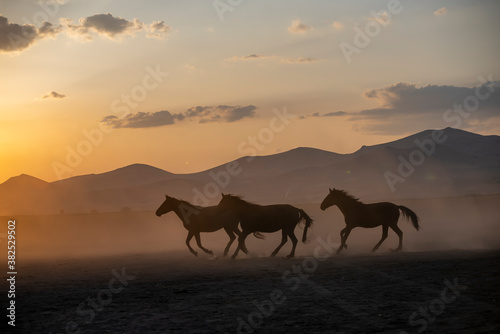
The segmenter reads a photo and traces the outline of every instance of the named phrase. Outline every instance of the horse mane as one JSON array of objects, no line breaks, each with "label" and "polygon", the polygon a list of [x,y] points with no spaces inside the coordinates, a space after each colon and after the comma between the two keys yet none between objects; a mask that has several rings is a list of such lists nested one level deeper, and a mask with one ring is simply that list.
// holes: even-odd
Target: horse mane
[{"label": "horse mane", "polygon": [[185,204],[185,205],[193,207],[197,209],[202,209],[205,207],[195,205],[191,203],[188,201],[180,199],[179,199],[171,196],[165,195],[168,196],[170,198],[175,200],[179,202],[180,203]]},{"label": "horse mane", "polygon": [[355,197],[347,192],[348,191],[337,189],[333,189],[333,192],[337,195],[338,195],[344,199],[347,199],[352,201],[356,203],[363,204],[359,199],[360,198]]},{"label": "horse mane", "polygon": [[228,196],[234,199],[235,199],[241,203],[247,204],[255,206],[259,206],[261,205],[251,202],[247,201],[242,198],[244,197],[243,195],[239,195],[227,194],[226,197]]}]

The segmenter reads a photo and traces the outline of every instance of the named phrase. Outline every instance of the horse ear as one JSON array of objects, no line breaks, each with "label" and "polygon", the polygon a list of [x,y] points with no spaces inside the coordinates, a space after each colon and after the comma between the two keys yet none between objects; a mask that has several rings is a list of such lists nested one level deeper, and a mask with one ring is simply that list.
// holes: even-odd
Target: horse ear
[{"label": "horse ear", "polygon": [[168,198],[168,195],[165,195],[165,198]]},{"label": "horse ear", "polygon": [[221,192],[222,197],[223,197],[227,196]]},{"label": "horse ear", "polygon": [[329,188],[329,191],[332,192],[333,192],[333,189]]}]

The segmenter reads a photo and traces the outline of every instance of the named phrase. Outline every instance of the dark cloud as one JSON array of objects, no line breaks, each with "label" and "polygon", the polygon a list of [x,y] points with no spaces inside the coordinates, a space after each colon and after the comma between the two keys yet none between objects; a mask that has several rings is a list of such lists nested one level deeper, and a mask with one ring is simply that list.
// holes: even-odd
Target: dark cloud
[{"label": "dark cloud", "polygon": [[38,38],[38,32],[34,25],[26,24],[21,25],[13,23],[9,23],[7,18],[0,15],[0,52],[7,53],[16,52],[21,51],[27,48],[34,43],[35,43]]},{"label": "dark cloud", "polygon": [[318,112],[313,113],[308,115],[303,115],[298,118],[303,119],[310,117],[330,117],[343,116],[349,114],[343,111],[337,111],[335,112],[330,112],[322,114],[321,114]]},{"label": "dark cloud", "polygon": [[58,93],[54,91],[51,91],[51,92],[43,96],[42,95],[42,99],[52,98],[61,99],[66,97],[66,95]]},{"label": "dark cloud", "polygon": [[[492,117],[500,116],[500,81],[494,81],[490,80],[473,87],[461,87],[446,85],[429,85],[422,87],[418,87],[414,84],[404,83],[399,83],[378,89],[369,90],[364,93],[364,98],[376,100],[381,107],[363,110],[357,113],[352,113],[351,121],[369,121],[369,123],[359,124],[355,126],[365,131],[396,134],[433,127],[441,127],[451,125],[446,123],[452,122],[456,126],[468,127],[471,122],[482,122]],[[460,108],[465,112],[461,114],[457,112]]]},{"label": "dark cloud", "polygon": [[478,111],[479,116],[485,117],[498,115],[500,104],[500,81],[488,82],[471,88],[467,87],[429,85],[418,88],[415,84],[399,83],[382,88],[367,91],[363,94],[367,99],[376,99],[382,107],[364,110],[356,114],[355,118],[382,118],[390,116],[405,115],[434,114],[439,111],[444,112],[448,109],[452,108],[456,104],[462,104],[469,96],[474,97],[478,90],[480,95],[493,91],[489,97],[480,102],[480,107]]},{"label": "dark cloud", "polygon": [[145,25],[137,19],[129,20],[119,17],[115,17],[109,13],[104,14],[97,14],[80,19],[77,25],[71,19],[63,18],[60,19],[61,25],[55,25],[49,22],[45,22],[38,28],[30,24],[22,24],[10,23],[6,17],[0,15],[0,53],[11,53],[23,51],[41,39],[52,38],[62,32],[88,40],[93,39],[91,32],[113,39],[117,39],[123,36],[130,36],[142,30],[147,30],[146,37],[162,39],[171,31],[171,27],[167,25],[164,21],[155,21],[149,25]]},{"label": "dark cloud", "polygon": [[249,54],[251,55],[241,56],[234,56],[230,58],[224,59],[228,62],[242,62],[255,60],[259,59],[263,59],[274,58],[274,56],[261,55],[257,54]]},{"label": "dark cloud", "polygon": [[322,115],[323,117],[327,117],[342,116],[346,115],[347,113],[343,111],[337,111],[335,112],[330,112]]},{"label": "dark cloud", "polygon": [[256,106],[250,105],[242,107],[240,106],[219,105],[217,106],[198,106],[187,109],[186,116],[189,117],[195,117],[199,118],[200,123],[216,122],[221,121],[228,122],[232,122],[240,120],[244,118],[252,118],[255,114]]},{"label": "dark cloud", "polygon": [[100,121],[113,128],[144,128],[155,127],[174,124],[177,120],[181,120],[185,117],[181,114],[172,114],[168,111],[164,110],[166,111],[150,112],[138,112],[134,114],[129,114],[122,119],[118,118],[117,116],[111,115],[105,117]]},{"label": "dark cloud", "polygon": [[177,122],[187,119],[192,120],[196,120],[200,123],[219,122],[235,122],[247,117],[254,117],[256,107],[251,105],[243,107],[239,106],[220,105],[218,106],[199,106],[190,108],[184,113],[171,114],[169,111],[149,112],[138,112],[134,114],[129,114],[122,119],[113,115],[106,116],[100,121],[113,128],[145,128],[162,126],[175,124]]},{"label": "dark cloud", "polygon": [[54,37],[60,32],[63,30],[62,26],[55,26],[51,23],[47,22],[44,22],[40,28],[38,30],[38,35],[43,38],[46,37]]},{"label": "dark cloud", "polygon": [[90,32],[92,31],[100,35],[106,36],[112,39],[120,36],[129,35],[133,35],[139,31],[144,29],[144,24],[137,19],[130,20],[130,21],[120,17],[115,17],[109,13],[104,14],[97,14],[87,17],[79,19],[79,24],[74,25],[70,19],[62,19],[69,33],[80,36],[87,40],[92,39]]}]

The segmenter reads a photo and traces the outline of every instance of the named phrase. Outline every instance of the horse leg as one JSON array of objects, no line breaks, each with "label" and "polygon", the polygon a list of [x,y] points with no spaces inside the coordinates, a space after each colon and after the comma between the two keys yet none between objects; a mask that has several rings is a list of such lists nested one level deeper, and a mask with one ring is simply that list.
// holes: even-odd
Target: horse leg
[{"label": "horse leg", "polygon": [[230,239],[224,251],[223,256],[225,257],[227,254],[230,248],[230,247],[236,238],[236,237],[232,230],[226,227],[224,227],[224,228]]},{"label": "horse leg", "polygon": [[341,251],[343,248],[347,248],[347,246],[345,243],[352,229],[353,228],[347,227],[346,227],[340,232],[341,240],[341,244],[338,249],[336,253],[338,255]]},{"label": "horse leg", "polygon": [[243,231],[239,237],[238,240],[238,247],[232,257],[234,259],[237,255],[240,249],[246,254],[248,254],[248,251],[245,245],[245,241],[246,237],[251,233],[247,231]]},{"label": "horse leg", "polygon": [[288,233],[290,234],[288,234],[292,242],[292,249],[291,253],[287,256],[287,258],[291,258],[294,257],[295,253],[295,251],[297,243],[297,239],[295,235],[293,230]]},{"label": "horse leg", "polygon": [[271,257],[274,257],[279,251],[282,247],[287,241],[287,234],[283,229],[282,231],[282,238],[281,242],[276,249],[272,252]]},{"label": "horse leg", "polygon": [[398,235],[399,239],[399,244],[397,248],[393,251],[398,251],[402,249],[402,245],[403,233],[399,228],[397,225],[390,225],[391,229]]},{"label": "horse leg", "polygon": [[204,251],[204,252],[208,254],[213,255],[213,253],[212,251],[207,249],[202,246],[200,238],[200,234],[198,231],[196,234],[195,232],[195,237],[198,247]]},{"label": "horse leg", "polygon": [[188,231],[188,235],[186,240],[186,244],[190,251],[192,253],[196,256],[197,256],[197,252],[190,246],[190,241],[194,235],[194,233],[190,231]]},{"label": "horse leg", "polygon": [[388,225],[383,225],[383,231],[381,240],[376,244],[372,250],[372,252],[375,252],[387,237],[388,235]]}]

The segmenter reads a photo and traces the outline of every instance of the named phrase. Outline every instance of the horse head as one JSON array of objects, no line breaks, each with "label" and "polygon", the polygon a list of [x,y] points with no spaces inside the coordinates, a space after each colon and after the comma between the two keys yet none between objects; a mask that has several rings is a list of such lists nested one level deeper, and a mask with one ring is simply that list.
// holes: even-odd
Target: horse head
[{"label": "horse head", "polygon": [[159,217],[161,217],[161,215],[165,214],[173,210],[175,206],[178,202],[178,200],[167,195],[165,195],[166,199],[156,211],[156,215]]},{"label": "horse head", "polygon": [[329,193],[322,202],[320,206],[321,210],[325,210],[329,207],[335,205],[336,205],[336,189],[329,189]]}]

